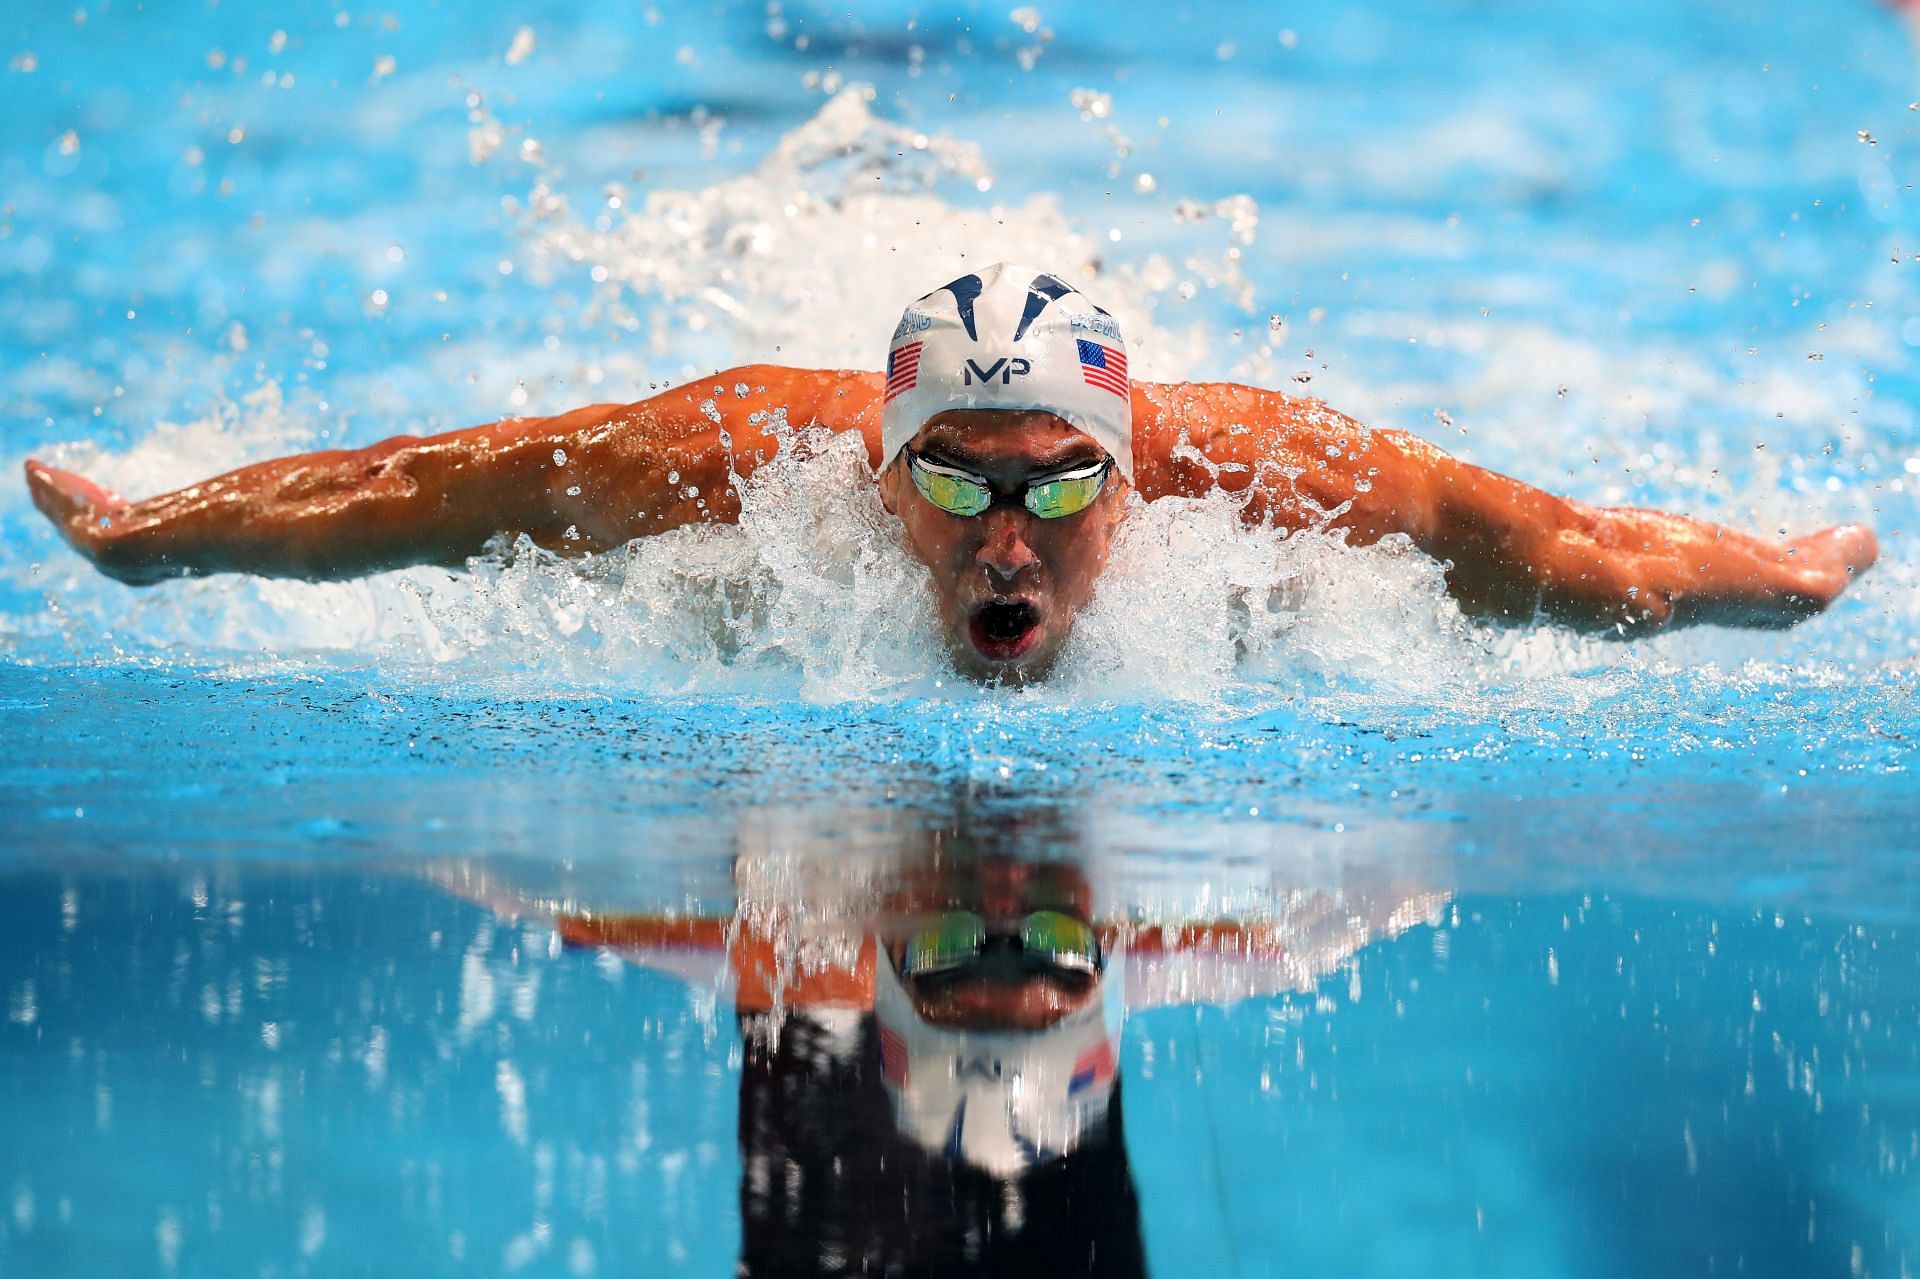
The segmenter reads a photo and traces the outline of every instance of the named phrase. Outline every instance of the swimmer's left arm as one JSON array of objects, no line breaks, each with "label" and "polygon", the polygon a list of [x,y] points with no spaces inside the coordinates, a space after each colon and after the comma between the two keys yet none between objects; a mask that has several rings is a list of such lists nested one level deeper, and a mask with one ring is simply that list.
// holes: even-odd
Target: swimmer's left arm
[{"label": "swimmer's left arm", "polygon": [[1319,404],[1249,387],[1214,385],[1180,391],[1145,387],[1167,459],[1158,479],[1166,491],[1191,492],[1213,486],[1244,494],[1248,521],[1347,531],[1354,544],[1366,545],[1398,532],[1447,566],[1448,591],[1472,614],[1522,621],[1545,619],[1585,630],[1627,632],[1698,623],[1778,628],[1821,612],[1877,557],[1877,541],[1866,527],[1843,525],[1779,543],[1685,516],[1631,508],[1600,508],[1563,498],[1453,457],[1430,443],[1399,431],[1371,430]]},{"label": "swimmer's left arm", "polygon": [[1782,629],[1819,614],[1878,557],[1872,530],[1849,524],[1778,542],[1679,514],[1634,508],[1602,508],[1563,498],[1452,457],[1429,443],[1398,432],[1373,432],[1380,476],[1341,522],[1365,542],[1395,531],[1408,532],[1423,551],[1447,563],[1449,591],[1472,613],[1515,620],[1543,618],[1581,629],[1625,634],[1693,623]]}]

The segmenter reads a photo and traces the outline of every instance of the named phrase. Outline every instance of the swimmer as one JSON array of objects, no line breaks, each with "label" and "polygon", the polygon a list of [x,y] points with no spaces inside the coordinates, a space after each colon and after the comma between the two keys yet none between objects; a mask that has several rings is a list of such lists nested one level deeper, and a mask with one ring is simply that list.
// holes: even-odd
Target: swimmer
[{"label": "swimmer", "polygon": [[1411,434],[1367,427],[1315,401],[1234,383],[1153,384],[1130,379],[1127,344],[1113,317],[1058,277],[1038,269],[1000,263],[941,287],[905,308],[880,373],[746,365],[643,400],[264,462],[161,496],[132,503],[76,474],[29,460],[25,472],[36,505],[98,569],[129,585],[224,572],[332,580],[425,563],[459,567],[504,532],[567,556],[597,552],[686,525],[738,520],[738,482],[769,461],[794,429],[857,432],[908,551],[928,568],[945,639],[962,673],[1015,684],[1046,675],[1105,569],[1115,532],[1136,501],[1223,491],[1237,501],[1246,525],[1340,533],[1355,547],[1400,534],[1445,566],[1448,590],[1468,614],[1520,623],[1543,621],[1626,637],[1694,623],[1783,628],[1822,611],[1877,557],[1870,529],[1847,524],[1778,542],[1675,514],[1584,505],[1461,461]]}]

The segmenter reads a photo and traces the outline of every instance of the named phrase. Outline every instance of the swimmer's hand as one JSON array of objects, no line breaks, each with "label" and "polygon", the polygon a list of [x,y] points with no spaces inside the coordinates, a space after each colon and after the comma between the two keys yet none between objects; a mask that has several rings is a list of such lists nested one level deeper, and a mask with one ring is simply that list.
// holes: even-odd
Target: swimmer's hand
[{"label": "swimmer's hand", "polygon": [[160,580],[166,573],[153,574],[120,562],[112,551],[114,520],[126,512],[130,504],[120,495],[74,472],[55,468],[31,458],[25,464],[25,476],[34,505],[57,528],[65,540],[107,574],[129,584],[142,585]]},{"label": "swimmer's hand", "polygon": [[1694,582],[1682,582],[1671,604],[1678,623],[1693,621],[1744,627],[1781,628],[1791,626],[1824,610],[1878,559],[1876,534],[1864,526],[1848,524],[1828,528],[1780,543],[1771,543],[1728,532],[1737,544],[1727,549],[1732,563],[1717,570],[1709,563],[1696,570]]}]

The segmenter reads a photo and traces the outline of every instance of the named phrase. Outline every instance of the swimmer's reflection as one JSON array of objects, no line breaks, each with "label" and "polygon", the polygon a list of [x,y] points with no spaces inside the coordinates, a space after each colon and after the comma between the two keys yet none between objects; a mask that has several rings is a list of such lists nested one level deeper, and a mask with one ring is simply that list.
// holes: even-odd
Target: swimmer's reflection
[{"label": "swimmer's reflection", "polygon": [[734,909],[727,918],[605,912],[555,904],[604,896],[575,882],[545,900],[508,888],[481,865],[451,867],[442,882],[507,914],[546,914],[567,944],[601,949],[706,986],[729,986],[744,1053],[740,1087],[742,1275],[866,1274],[1127,1275],[1145,1273],[1138,1205],[1122,1127],[1122,1010],[1166,1003],[1223,1002],[1310,987],[1368,942],[1429,918],[1444,899],[1399,857],[1380,868],[1296,863],[1261,873],[1238,917],[1144,910],[1105,877],[1099,904],[1081,861],[1021,856],[1007,849],[1060,846],[1056,830],[966,822],[943,832],[852,822],[809,830],[787,818],[758,833],[744,828],[731,874]]},{"label": "swimmer's reflection", "polygon": [[[852,1274],[1144,1275],[1138,1208],[1122,1135],[1118,1069],[1123,999],[1122,943],[1116,932],[1096,925],[1088,882],[1080,866],[986,854],[928,861],[877,887],[854,945],[790,948],[783,911],[758,919],[747,911],[729,949],[738,1023],[746,1050],[741,1082],[743,1275]],[[644,919],[564,915],[558,925],[570,943],[616,947],[633,958],[717,942],[703,927]]]}]

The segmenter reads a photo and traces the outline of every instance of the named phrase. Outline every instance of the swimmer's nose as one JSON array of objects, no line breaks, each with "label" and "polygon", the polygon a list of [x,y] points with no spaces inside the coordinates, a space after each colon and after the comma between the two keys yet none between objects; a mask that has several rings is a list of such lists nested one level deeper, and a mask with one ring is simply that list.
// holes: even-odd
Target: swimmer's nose
[{"label": "swimmer's nose", "polygon": [[990,577],[1009,583],[1023,571],[1039,563],[1039,558],[1024,537],[1024,515],[1004,510],[993,510],[979,517],[988,522],[988,533],[976,557],[976,562],[986,568]]}]

